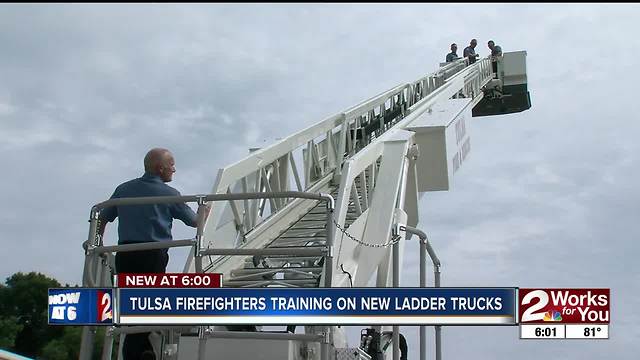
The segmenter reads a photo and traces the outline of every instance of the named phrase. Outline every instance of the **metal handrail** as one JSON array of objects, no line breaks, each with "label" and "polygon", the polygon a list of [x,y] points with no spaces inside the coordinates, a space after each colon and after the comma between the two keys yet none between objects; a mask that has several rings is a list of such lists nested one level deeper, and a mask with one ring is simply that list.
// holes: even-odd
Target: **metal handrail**
[{"label": "metal handrail", "polygon": [[285,191],[282,192],[237,193],[221,194],[186,195],[187,196],[166,196],[144,197],[117,198],[98,203],[92,207],[92,217],[95,216],[95,212],[102,210],[108,207],[115,206],[155,204],[167,204],[193,202],[203,201],[210,202],[232,200],[257,199],[294,198],[299,198],[324,201],[327,201],[330,209],[333,209],[334,205],[333,197],[329,194],[321,193],[312,193],[296,191]]},{"label": "metal handrail", "polygon": [[290,255],[313,256],[322,256],[328,253],[328,247],[318,247],[316,248],[308,246],[310,247],[294,247],[272,248],[250,249],[209,249],[200,251],[202,255],[260,255],[264,256],[281,255]]},{"label": "metal handrail", "polygon": [[136,244],[126,244],[110,246],[98,246],[92,249],[88,249],[88,251],[93,251],[98,254],[110,252],[126,252],[148,250],[164,249],[177,247],[181,247],[194,246],[196,243],[196,239],[189,239],[185,240],[175,240],[163,242],[148,242]]},{"label": "metal handrail", "polygon": [[[198,202],[199,206],[198,210],[199,218],[203,216],[204,203],[209,202],[233,200],[252,199],[300,198],[323,201],[327,203],[328,216],[327,223],[329,234],[326,246],[329,250],[333,245],[332,227],[333,223],[333,211],[335,207],[335,201],[330,194],[293,191],[286,192],[258,193],[215,194],[199,195],[175,196],[143,197],[121,198],[107,200],[91,207],[89,239],[82,245],[87,245],[87,259],[92,255],[92,259],[96,259],[94,255],[114,251],[132,251],[150,249],[159,249],[182,246],[194,246],[196,257],[196,271],[201,273],[201,247],[203,236],[204,221],[199,221],[197,228],[197,235],[194,241],[190,240],[176,241],[175,243],[169,242],[117,245],[113,246],[103,246],[99,243],[95,243],[98,228],[97,224],[100,210],[114,206],[119,206],[153,204],[166,204],[192,202]],[[320,254],[325,254],[327,258],[325,262],[327,266],[326,279],[330,282],[333,266],[332,251],[325,251]],[[85,260],[85,275],[91,272],[91,264]],[[250,249],[236,249],[238,254]],[[228,251],[233,249],[224,249]]]},{"label": "metal handrail", "polygon": [[[440,287],[440,283],[441,263],[436,254],[427,237],[426,233],[416,228],[406,225],[400,228],[410,234],[417,235],[420,239],[420,287],[426,287],[426,254],[428,253],[434,265],[434,273],[435,287]],[[420,360],[426,360],[426,326],[420,326]],[[441,345],[441,326],[435,326],[435,342],[436,360],[441,360],[442,356]]]},{"label": "metal handrail", "polygon": [[[207,202],[250,199],[302,198],[327,202],[327,227],[328,233],[326,246],[321,249],[272,249],[278,254],[286,254],[288,250],[297,250],[304,255],[315,254],[325,257],[325,286],[331,286],[333,263],[333,235],[332,231],[335,202],[331,194],[293,191],[278,192],[210,194],[178,196],[141,197],[110,199],[92,206],[90,213],[90,227],[88,240],[83,243],[85,250],[85,261],[83,281],[83,285],[99,286],[104,285],[107,280],[105,269],[99,267],[98,257],[106,253],[125,251],[135,251],[155,249],[162,249],[185,246],[193,246],[196,259],[196,272],[202,272],[202,256],[211,253],[215,253],[216,249],[201,249],[204,225],[205,207]],[[188,202],[198,202],[198,220],[195,239],[180,240],[154,243],[126,244],[111,246],[102,246],[102,239],[97,236],[100,211],[109,207],[117,206],[163,204],[185,203]],[[83,329],[79,359],[91,359],[91,350],[95,334],[95,326],[85,326]],[[258,253],[266,249],[225,249],[220,251],[238,255],[244,253]],[[110,355],[113,347],[113,332],[105,338],[103,355]],[[322,342],[322,351],[323,359],[328,359],[327,345]],[[318,336],[326,339],[326,335]]]}]

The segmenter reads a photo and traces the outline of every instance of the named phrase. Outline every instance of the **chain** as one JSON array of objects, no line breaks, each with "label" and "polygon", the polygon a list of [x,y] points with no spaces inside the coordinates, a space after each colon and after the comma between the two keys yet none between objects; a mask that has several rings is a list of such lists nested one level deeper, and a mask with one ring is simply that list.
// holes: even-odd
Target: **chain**
[{"label": "chain", "polygon": [[[100,228],[101,224],[101,220],[98,218],[96,222],[96,232],[94,240],[94,243],[98,246],[103,246],[102,236],[97,230]],[[112,275],[117,273],[116,272],[114,268],[113,268],[108,260],[108,255],[104,254],[100,256],[101,260],[100,260],[103,266],[107,267]]]},{"label": "chain", "polygon": [[102,235],[98,233],[100,232],[98,231],[100,228],[101,224],[101,220],[98,218],[96,221],[96,233],[94,239],[94,244],[98,246],[100,245],[104,245],[102,243]]},{"label": "chain", "polygon": [[114,268],[113,268],[108,260],[108,255],[107,257],[106,255],[101,257],[102,259],[102,265],[108,268],[111,274],[112,275],[116,274],[116,272]]},{"label": "chain", "polygon": [[397,243],[402,240],[401,236],[397,235],[396,235],[390,239],[390,240],[385,243],[381,244],[370,244],[356,238],[347,232],[346,233],[346,229],[342,228],[334,219],[333,221],[334,225],[342,232],[342,234],[347,236],[347,237],[361,245],[374,248],[379,248],[388,247],[393,245]]}]

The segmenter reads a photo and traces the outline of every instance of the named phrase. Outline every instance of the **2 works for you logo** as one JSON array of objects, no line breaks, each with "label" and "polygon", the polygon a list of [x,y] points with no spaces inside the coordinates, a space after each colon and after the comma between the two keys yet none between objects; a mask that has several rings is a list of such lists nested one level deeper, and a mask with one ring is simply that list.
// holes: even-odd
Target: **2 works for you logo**
[{"label": "2 works for you logo", "polygon": [[610,289],[588,289],[518,289],[519,307],[519,315],[521,323],[542,323],[546,322],[565,323],[609,323],[610,313]]}]

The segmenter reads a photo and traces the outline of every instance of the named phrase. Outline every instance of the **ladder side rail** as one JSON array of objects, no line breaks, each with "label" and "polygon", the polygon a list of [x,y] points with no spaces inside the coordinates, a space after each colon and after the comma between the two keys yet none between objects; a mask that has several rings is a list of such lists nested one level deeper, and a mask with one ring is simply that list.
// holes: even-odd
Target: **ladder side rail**
[{"label": "ladder side rail", "polygon": [[[491,62],[489,58],[484,58],[458,72],[453,76],[444,80],[444,83],[434,89],[426,96],[407,109],[407,115],[395,124],[391,129],[375,139],[370,144],[386,141],[391,138],[397,129],[403,129],[409,125],[422,114],[427,111],[434,105],[439,102],[447,100],[451,98],[464,88],[466,75],[473,73],[480,77],[479,85],[482,87],[491,80],[491,72],[487,70],[487,66],[490,71]],[[473,96],[482,96],[481,93]],[[481,71],[477,71],[478,67]]]},{"label": "ladder side rail", "polygon": [[[322,135],[335,130],[342,131],[338,145],[337,157],[336,161],[327,161],[333,168],[338,169],[337,164],[342,164],[346,145],[345,140],[347,135],[346,131],[351,123],[356,121],[357,116],[363,115],[397,95],[403,94],[404,102],[407,106],[411,105],[408,98],[415,92],[416,83],[424,81],[425,78],[432,77],[442,72],[442,68],[439,72],[425,76],[412,84],[402,84],[364,101],[346,110],[342,113],[332,116],[310,127],[292,135],[264,149],[258,150],[247,157],[227,167],[220,169],[212,193],[218,193],[222,192],[243,178],[250,175],[260,164],[271,163]],[[451,63],[451,69],[458,71],[462,62]],[[323,169],[325,173],[333,169]]]},{"label": "ladder side rail", "polygon": [[[220,170],[213,192],[220,193],[229,189],[237,184],[239,188],[246,188],[247,177],[254,177],[252,163],[248,160],[260,158],[259,162],[253,161],[253,164],[263,168],[267,166],[271,168],[277,167],[278,159],[290,158],[295,159],[294,151],[303,152],[304,164],[304,173],[300,175],[294,161],[286,161],[286,169],[281,169],[280,174],[290,171],[294,173],[293,179],[302,184],[300,177],[304,176],[305,191],[322,179],[322,175],[332,173],[344,160],[345,140],[360,114],[364,114],[395,98],[404,98],[403,94],[408,92],[408,84],[398,86],[370,99],[346,111],[354,118],[349,120],[346,115],[341,114],[324,121],[322,125],[336,125],[335,120],[342,118],[343,122],[325,132],[326,127],[318,126],[312,127],[313,132],[307,128],[306,138],[317,136],[303,144],[301,137],[289,137],[297,141],[289,142],[288,146],[277,149],[273,145],[267,157],[265,151],[258,150],[245,159],[229,167]],[[242,209],[231,208],[238,232],[236,238],[244,241],[247,236],[258,224],[258,219],[251,219],[251,228],[244,227],[247,222],[239,220],[252,211],[245,205]],[[222,225],[225,207],[232,204],[214,204],[213,222],[207,225],[207,237],[210,242],[226,235],[216,236],[217,231]],[[262,216],[262,221],[276,214],[283,208],[272,203],[270,211]],[[275,190],[289,190],[298,184],[292,181],[288,181]],[[338,151],[333,151],[333,146],[337,129],[338,143]],[[275,150],[290,151],[279,158],[280,152]],[[235,242],[228,245],[233,247],[241,245]],[[234,174],[242,177],[236,178],[227,174]],[[263,164],[274,158],[273,163]],[[271,175],[268,179],[261,179],[270,183]],[[266,192],[271,190],[265,187]]]},{"label": "ladder side rail", "polygon": [[[335,269],[337,269],[345,255],[355,248],[355,244],[348,244],[351,240],[342,235],[340,228],[345,229],[347,215],[352,193],[351,188],[358,185],[355,182],[359,176],[366,176],[366,172],[370,172],[369,185],[369,207],[371,204],[375,182],[375,177],[379,172],[372,172],[371,169],[376,167],[376,164],[383,154],[384,148],[383,143],[378,142],[368,146],[346,161],[337,194],[335,212],[334,216],[335,222],[333,229],[333,237],[336,242],[334,248],[338,250],[335,262]],[[335,276],[341,276],[332,280],[336,283],[341,283],[343,274],[342,271],[337,271]],[[361,213],[354,222],[358,221],[364,216],[366,217],[368,213]],[[346,264],[347,271],[351,271]],[[351,234],[357,237],[358,234]]]},{"label": "ladder side rail", "polygon": [[[223,192],[237,182],[241,182],[255,170],[256,166],[267,163],[273,163],[291,153],[296,149],[308,143],[323,133],[327,134],[325,140],[328,144],[332,141],[329,134],[333,134],[334,130],[338,128],[340,138],[337,144],[339,149],[333,154],[336,158],[326,162],[331,168],[319,170],[322,175],[335,169],[340,173],[340,167],[336,164],[342,164],[344,160],[347,132],[358,117],[398,96],[399,99],[403,99],[403,110],[411,106],[410,100],[411,94],[416,93],[416,82],[413,84],[401,84],[385,92],[364,101],[340,114],[335,115],[324,120],[319,123],[290,136],[264,149],[256,151],[244,159],[220,170],[212,192],[217,193]],[[454,72],[459,71],[460,66],[464,65],[464,61],[459,61],[444,68],[447,72],[443,76],[447,77],[448,72]],[[443,69],[425,77],[442,76]],[[222,210],[217,208],[214,216],[221,216]],[[312,184],[309,180],[305,179],[307,189]],[[215,226],[219,226],[219,221],[214,221]],[[214,205],[219,208],[223,206],[222,204]],[[251,229],[244,229],[245,234]],[[315,147],[312,152],[318,151]],[[310,169],[305,172],[309,175]],[[424,82],[422,79],[417,82]]]}]

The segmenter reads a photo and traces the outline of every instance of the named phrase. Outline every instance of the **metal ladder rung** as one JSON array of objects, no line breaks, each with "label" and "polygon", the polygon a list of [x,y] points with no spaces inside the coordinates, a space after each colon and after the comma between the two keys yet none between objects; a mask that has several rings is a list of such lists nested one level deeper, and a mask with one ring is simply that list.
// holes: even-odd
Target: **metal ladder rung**
[{"label": "metal ladder rung", "polygon": [[306,227],[308,226],[292,227],[288,228],[283,234],[283,235],[289,233],[300,232],[305,231],[310,232],[314,231],[320,233],[325,233],[327,228],[326,225],[322,227],[316,226],[312,226]]},{"label": "metal ladder rung", "polygon": [[293,227],[291,227],[285,231],[296,230],[326,230],[326,224],[324,224],[325,226],[319,227],[303,226],[305,227],[295,227],[297,226],[297,222]]},{"label": "metal ladder rung", "polygon": [[308,235],[310,236],[300,235],[294,235],[290,236],[281,236],[276,239],[317,239],[319,238],[326,239],[326,236]]},{"label": "metal ladder rung", "polygon": [[279,245],[285,245],[290,246],[293,244],[300,244],[299,247],[305,246],[310,243],[322,243],[322,244],[326,243],[326,239],[324,238],[316,240],[301,238],[303,239],[294,238],[290,238],[292,239],[277,239],[270,243],[267,247],[270,248],[274,247],[275,244],[276,248]]},{"label": "metal ladder rung", "polygon": [[[313,249],[319,248],[323,248],[326,246],[322,245],[314,245],[310,246],[304,246],[304,248]],[[268,247],[268,249],[275,249],[286,248],[290,248],[290,246],[274,246],[272,247]],[[297,248],[301,248],[303,247],[299,247]]]},{"label": "metal ladder rung", "polygon": [[282,234],[281,233],[280,238],[295,237],[321,236],[325,236],[326,232],[325,228],[321,229],[308,229],[301,228],[297,229],[289,229]]},{"label": "metal ladder rung", "polygon": [[299,219],[298,223],[303,222],[320,222],[326,224],[326,218],[304,218],[300,220]]},{"label": "metal ladder rung", "polygon": [[[288,272],[308,272],[317,273],[322,271],[324,269],[321,267],[279,267],[277,268],[262,268],[244,269],[240,269],[232,270],[230,274],[233,276],[240,275],[258,274],[262,274],[267,271],[274,273],[290,271]],[[234,280],[233,278],[229,280]]]},{"label": "metal ladder rung", "polygon": [[313,285],[317,286],[318,282],[318,279],[275,279],[271,280],[232,280],[224,281],[224,287],[234,287],[257,286],[255,285],[263,286],[271,284],[280,284],[287,283],[293,285]]},{"label": "metal ladder rung", "polygon": [[247,274],[243,274],[235,275],[229,279],[229,281],[252,280],[258,280],[262,281],[267,280],[290,280],[283,277],[282,279],[276,278],[276,274],[292,274],[291,279],[317,279],[321,276],[315,273],[307,272],[283,271],[279,271],[275,270],[271,271],[267,269],[261,269],[264,270],[258,273]]},{"label": "metal ladder rung", "polygon": [[316,261],[320,259],[321,259],[321,257],[307,256],[267,256],[269,257],[264,257],[266,260],[271,261],[285,261],[290,263],[294,262],[290,260],[301,261],[299,262],[306,261]]}]

